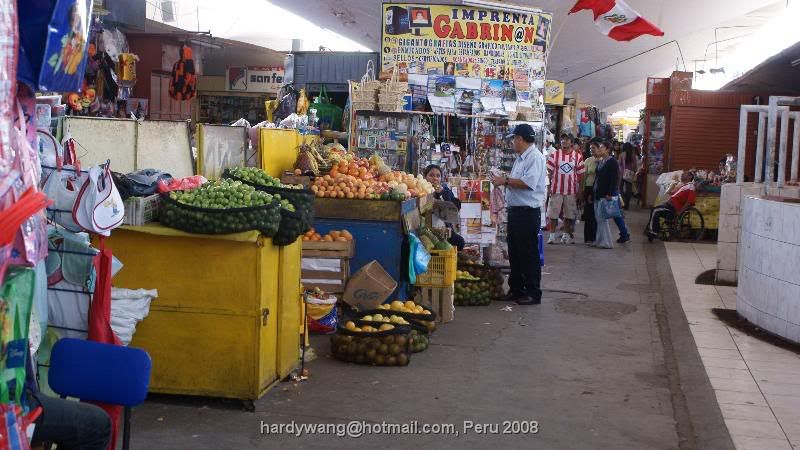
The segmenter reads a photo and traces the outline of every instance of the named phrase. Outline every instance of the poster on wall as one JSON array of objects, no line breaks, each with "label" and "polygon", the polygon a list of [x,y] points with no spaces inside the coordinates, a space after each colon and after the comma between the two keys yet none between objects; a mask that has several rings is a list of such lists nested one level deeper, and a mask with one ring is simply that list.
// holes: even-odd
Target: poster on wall
[{"label": "poster on wall", "polygon": [[381,72],[390,72],[396,67],[402,67],[410,73],[508,80],[514,80],[517,72],[530,73],[543,79],[547,47],[551,30],[552,14],[543,12],[515,12],[458,5],[442,5],[403,3],[383,3],[382,22]]},{"label": "poster on wall", "polygon": [[555,80],[546,80],[544,84],[544,103],[552,105],[563,105],[564,101],[565,89],[565,85],[563,82]]}]

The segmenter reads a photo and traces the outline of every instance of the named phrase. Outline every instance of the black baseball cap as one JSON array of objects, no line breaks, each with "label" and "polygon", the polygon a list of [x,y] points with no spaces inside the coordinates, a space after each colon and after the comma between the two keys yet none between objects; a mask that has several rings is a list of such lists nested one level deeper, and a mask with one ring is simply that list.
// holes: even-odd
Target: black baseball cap
[{"label": "black baseball cap", "polygon": [[519,136],[523,138],[527,142],[533,142],[535,138],[535,134],[534,130],[532,126],[528,124],[519,124],[508,134],[505,137],[505,139],[510,139],[514,136]]}]

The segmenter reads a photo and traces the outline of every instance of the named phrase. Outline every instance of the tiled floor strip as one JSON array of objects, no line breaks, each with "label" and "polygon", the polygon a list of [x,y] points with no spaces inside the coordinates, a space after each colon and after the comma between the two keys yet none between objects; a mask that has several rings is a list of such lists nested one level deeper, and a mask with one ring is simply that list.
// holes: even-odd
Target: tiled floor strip
[{"label": "tiled floor strip", "polygon": [[800,356],[752,337],[728,327],[713,314],[712,308],[736,309],[736,287],[695,285],[697,275],[716,266],[716,247],[708,244],[692,244],[666,243],[668,256],[684,310],[710,381],[714,389],[726,424],[737,449],[800,449]]}]

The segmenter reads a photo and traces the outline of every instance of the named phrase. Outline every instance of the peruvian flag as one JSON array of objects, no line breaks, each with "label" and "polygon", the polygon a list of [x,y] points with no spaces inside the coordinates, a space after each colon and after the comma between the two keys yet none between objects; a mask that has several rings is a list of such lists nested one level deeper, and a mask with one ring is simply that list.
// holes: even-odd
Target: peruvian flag
[{"label": "peruvian flag", "polygon": [[664,36],[663,31],[642,17],[622,0],[578,0],[575,6],[570,10],[569,15],[586,9],[593,10],[595,24],[602,33],[618,41],[629,41],[646,34],[657,36]]}]

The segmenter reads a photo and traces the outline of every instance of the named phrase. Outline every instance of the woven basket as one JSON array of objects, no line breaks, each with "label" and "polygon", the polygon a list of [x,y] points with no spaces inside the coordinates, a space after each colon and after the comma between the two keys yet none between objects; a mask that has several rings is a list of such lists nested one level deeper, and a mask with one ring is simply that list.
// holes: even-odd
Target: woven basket
[{"label": "woven basket", "polygon": [[352,106],[353,110],[375,110],[376,108],[376,103],[374,100],[370,101],[359,101],[353,100],[352,102]]},{"label": "woven basket", "polygon": [[378,103],[396,103],[400,102],[400,103],[404,102],[403,97],[407,94],[403,93],[399,93],[385,94],[384,93],[378,94]]},{"label": "woven basket", "polygon": [[403,110],[404,104],[403,102],[393,102],[389,103],[378,103],[378,109],[383,112],[399,112]]},{"label": "woven basket", "polygon": [[375,102],[376,96],[375,91],[365,91],[360,89],[353,91],[353,96],[352,100],[356,102]]}]

